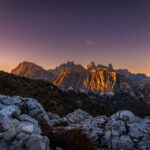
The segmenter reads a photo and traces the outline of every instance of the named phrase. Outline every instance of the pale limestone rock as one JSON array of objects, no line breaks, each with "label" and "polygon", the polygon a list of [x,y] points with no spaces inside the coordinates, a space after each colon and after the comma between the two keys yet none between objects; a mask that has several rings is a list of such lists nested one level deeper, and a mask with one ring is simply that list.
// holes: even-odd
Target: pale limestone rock
[{"label": "pale limestone rock", "polygon": [[21,121],[33,123],[34,125],[38,125],[38,121],[26,114],[24,114],[20,115],[20,117]]},{"label": "pale limestone rock", "polygon": [[14,140],[14,139],[17,134],[16,129],[14,128],[9,129],[6,133],[5,131],[3,138],[5,141],[10,141]]},{"label": "pale limestone rock", "polygon": [[10,106],[5,107],[0,111],[0,115],[7,116],[9,117],[13,115],[11,114],[17,113],[19,115],[21,112],[18,106],[14,105],[10,105]]},{"label": "pale limestone rock", "polygon": [[69,114],[65,117],[67,119],[68,123],[73,124],[77,124],[81,122],[86,120],[87,119],[92,119],[93,117],[86,112],[82,111],[81,109],[77,109],[77,110]]},{"label": "pale limestone rock", "polygon": [[120,138],[119,149],[121,149],[132,150],[134,145],[134,144],[129,136],[125,135],[122,135]]},{"label": "pale limestone rock", "polygon": [[2,130],[5,131],[10,129],[14,127],[12,120],[7,117],[3,117],[2,119],[1,117],[0,123]]},{"label": "pale limestone rock", "polygon": [[122,110],[124,111],[120,111],[113,115],[112,116],[111,118],[115,120],[121,119],[122,120],[126,120],[132,122],[134,122],[136,118],[134,114],[131,112],[127,110]]},{"label": "pale limestone rock", "polygon": [[21,132],[30,133],[31,134],[32,133],[34,129],[34,125],[33,124],[26,122],[22,122],[24,123],[20,123],[20,124],[17,128],[17,132]]},{"label": "pale limestone rock", "polygon": [[[0,103],[2,107],[0,111],[0,150],[28,150],[26,149],[32,150],[36,149],[37,150],[50,150],[49,145],[49,140],[47,137],[41,136],[42,132],[38,125],[39,124],[37,120],[35,119],[45,119],[49,124],[49,119],[47,114],[41,105],[34,99],[28,98],[14,97],[4,96],[0,95]],[[21,109],[24,104],[26,106],[28,110],[27,114],[22,114]]]}]

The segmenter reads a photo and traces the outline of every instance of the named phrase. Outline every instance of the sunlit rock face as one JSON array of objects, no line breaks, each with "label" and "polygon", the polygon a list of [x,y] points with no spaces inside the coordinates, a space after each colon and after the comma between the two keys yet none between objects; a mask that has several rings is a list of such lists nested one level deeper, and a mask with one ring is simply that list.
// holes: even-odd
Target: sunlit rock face
[{"label": "sunlit rock face", "polygon": [[64,81],[66,77],[68,77],[70,73],[70,70],[66,69],[64,69],[63,71],[62,69],[62,73],[61,71],[57,78],[53,81],[54,85],[59,86],[62,84],[63,84]]},{"label": "sunlit rock face", "polygon": [[92,71],[92,69],[96,68],[95,62],[91,61],[93,62],[91,62],[88,64],[86,69],[88,70],[86,71]]},{"label": "sunlit rock face", "polygon": [[84,82],[84,85],[87,90],[91,92],[111,92],[114,88],[116,83],[116,79],[117,77],[116,72],[111,72],[107,70],[105,70],[98,68],[94,68],[96,69],[92,69],[92,72],[88,72],[87,76]]},{"label": "sunlit rock face", "polygon": [[57,67],[51,71],[51,74],[55,77],[53,78],[52,78],[51,82],[56,86],[64,90],[75,90],[77,91],[82,88],[84,80],[85,73],[85,69],[80,65],[73,64],[75,63],[71,61],[67,61],[69,62],[62,64],[58,67]]},{"label": "sunlit rock face", "polygon": [[105,92],[107,93],[113,91],[114,88],[116,84],[117,76],[116,72],[115,71],[111,71],[112,70],[112,66],[111,69],[107,68],[104,66],[98,65],[100,66],[96,66],[94,62],[93,62],[91,63],[87,66],[87,74],[86,78],[84,82],[85,89],[91,92],[96,92],[100,93]]},{"label": "sunlit rock face", "polygon": [[84,72],[85,71],[84,67],[83,67],[80,65],[75,64],[73,61],[69,61],[66,63],[64,63],[52,70],[50,70],[50,73],[54,75],[55,77],[60,74],[61,74],[61,72],[65,70],[69,70],[75,72],[79,72],[77,73]]},{"label": "sunlit rock face", "polygon": [[114,87],[115,87],[116,81],[117,76],[115,71],[110,71],[112,70],[112,66],[109,67],[111,67],[110,69],[104,66],[100,65],[96,66],[94,62],[91,62],[91,63],[87,65],[87,69],[80,71],[82,70],[77,70],[72,68],[70,69],[63,69],[57,76],[53,82],[55,85],[61,88],[66,89],[71,89],[75,90],[84,89],[85,91],[92,92],[100,93],[105,92],[107,93],[113,91]]},{"label": "sunlit rock face", "polygon": [[65,90],[74,90],[79,91],[77,90],[82,89],[84,88],[83,85],[85,76],[85,72],[79,72],[68,69],[65,69],[61,71],[56,77],[53,82],[53,84]]},{"label": "sunlit rock face", "polygon": [[43,68],[33,63],[29,62],[23,62],[19,64],[16,68],[11,71],[11,73],[17,75],[33,79],[40,79],[49,80],[50,76],[49,72]]},{"label": "sunlit rock face", "polygon": [[24,62],[19,64],[19,66],[12,71],[13,74],[30,78],[35,79],[40,79],[47,80],[51,82],[56,86],[64,90],[72,90],[79,91],[83,90],[87,92],[101,93],[103,92],[107,93],[113,91],[116,84],[117,76],[116,72],[113,70],[113,66],[109,63],[108,67],[103,65],[97,65],[93,62],[92,62],[88,64],[86,69],[80,65],[73,64],[75,63],[73,62],[69,62],[62,64],[54,69],[48,71],[43,69],[43,68],[32,63],[26,62]]}]

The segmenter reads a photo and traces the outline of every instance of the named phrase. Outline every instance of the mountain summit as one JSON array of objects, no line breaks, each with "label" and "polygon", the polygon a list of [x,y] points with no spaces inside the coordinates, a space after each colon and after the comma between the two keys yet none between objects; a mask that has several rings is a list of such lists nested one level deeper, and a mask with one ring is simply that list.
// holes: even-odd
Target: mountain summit
[{"label": "mountain summit", "polygon": [[[112,65],[110,64],[106,66],[100,64],[96,64],[93,61],[88,64],[86,68],[85,69],[82,65],[78,65],[71,61],[67,61],[69,62],[62,64],[54,69],[46,70],[43,68],[33,63],[27,62],[23,62],[18,65],[15,69],[13,69],[11,73],[16,75],[25,77],[33,79],[40,79],[45,80],[51,82],[56,86],[64,90],[69,90],[82,91],[102,94],[103,93],[113,93],[116,88],[120,88],[125,89],[125,88],[129,89],[131,85],[133,85],[133,81],[135,84],[140,78],[140,82],[146,79],[147,78],[145,75],[135,74],[128,72],[128,76],[126,73],[128,71],[122,70],[114,70]],[[132,84],[130,84],[129,85],[130,80],[133,80]]]},{"label": "mountain summit", "polygon": [[47,80],[49,79],[49,75],[48,71],[43,68],[42,67],[35,64],[31,62],[23,61],[25,62],[20,63],[16,68],[11,71],[11,73],[16,75],[25,77],[33,79],[40,79]]}]

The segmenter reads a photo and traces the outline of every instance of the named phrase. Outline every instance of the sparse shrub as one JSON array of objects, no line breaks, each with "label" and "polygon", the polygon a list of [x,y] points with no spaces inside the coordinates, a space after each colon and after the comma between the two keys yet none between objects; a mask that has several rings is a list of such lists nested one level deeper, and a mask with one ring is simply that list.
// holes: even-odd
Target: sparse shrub
[{"label": "sparse shrub", "polygon": [[53,133],[54,129],[50,128],[47,123],[41,120],[40,123],[44,136],[45,134],[50,140],[50,146],[55,150],[56,147],[58,146],[62,148],[64,149],[62,150],[92,150],[94,149],[93,145],[91,141],[87,136],[87,135],[83,133],[81,129],[78,128],[65,131],[63,128],[55,128],[55,133],[54,131]]}]

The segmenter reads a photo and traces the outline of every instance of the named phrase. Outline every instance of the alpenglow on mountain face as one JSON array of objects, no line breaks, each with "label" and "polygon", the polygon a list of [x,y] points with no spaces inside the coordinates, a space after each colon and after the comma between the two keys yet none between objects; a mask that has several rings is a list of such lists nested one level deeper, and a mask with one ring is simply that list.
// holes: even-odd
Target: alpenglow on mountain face
[{"label": "alpenglow on mountain face", "polygon": [[19,64],[16,68],[11,71],[11,73],[17,75],[29,78],[36,79],[41,79],[48,80],[49,78],[50,77],[48,71],[43,68],[33,63],[29,62],[23,62]]},{"label": "alpenglow on mountain face", "polygon": [[[54,69],[48,70],[46,70],[39,66],[33,63],[27,62],[23,62],[18,65],[15,69],[13,69],[11,73],[17,75],[33,79],[41,79],[52,82],[55,85],[60,88],[64,90],[70,90],[81,91],[97,93],[109,93],[113,92],[115,88],[120,88],[118,87],[125,88],[130,88],[130,86],[128,82],[128,78],[130,81],[130,76],[134,76],[134,81],[136,81],[136,76],[137,78],[137,82],[140,76],[141,80],[145,80],[147,77],[143,75],[138,74],[138,77],[137,75],[133,75],[127,76],[122,70],[121,74],[119,70],[114,70],[112,65],[110,64],[109,63],[108,67],[103,65],[97,65],[93,62],[92,62],[86,66],[88,67],[85,68],[80,65],[73,64],[75,63],[73,62],[68,62],[64,64],[62,64]],[[123,76],[125,78],[120,78],[120,76],[122,77]]]}]

